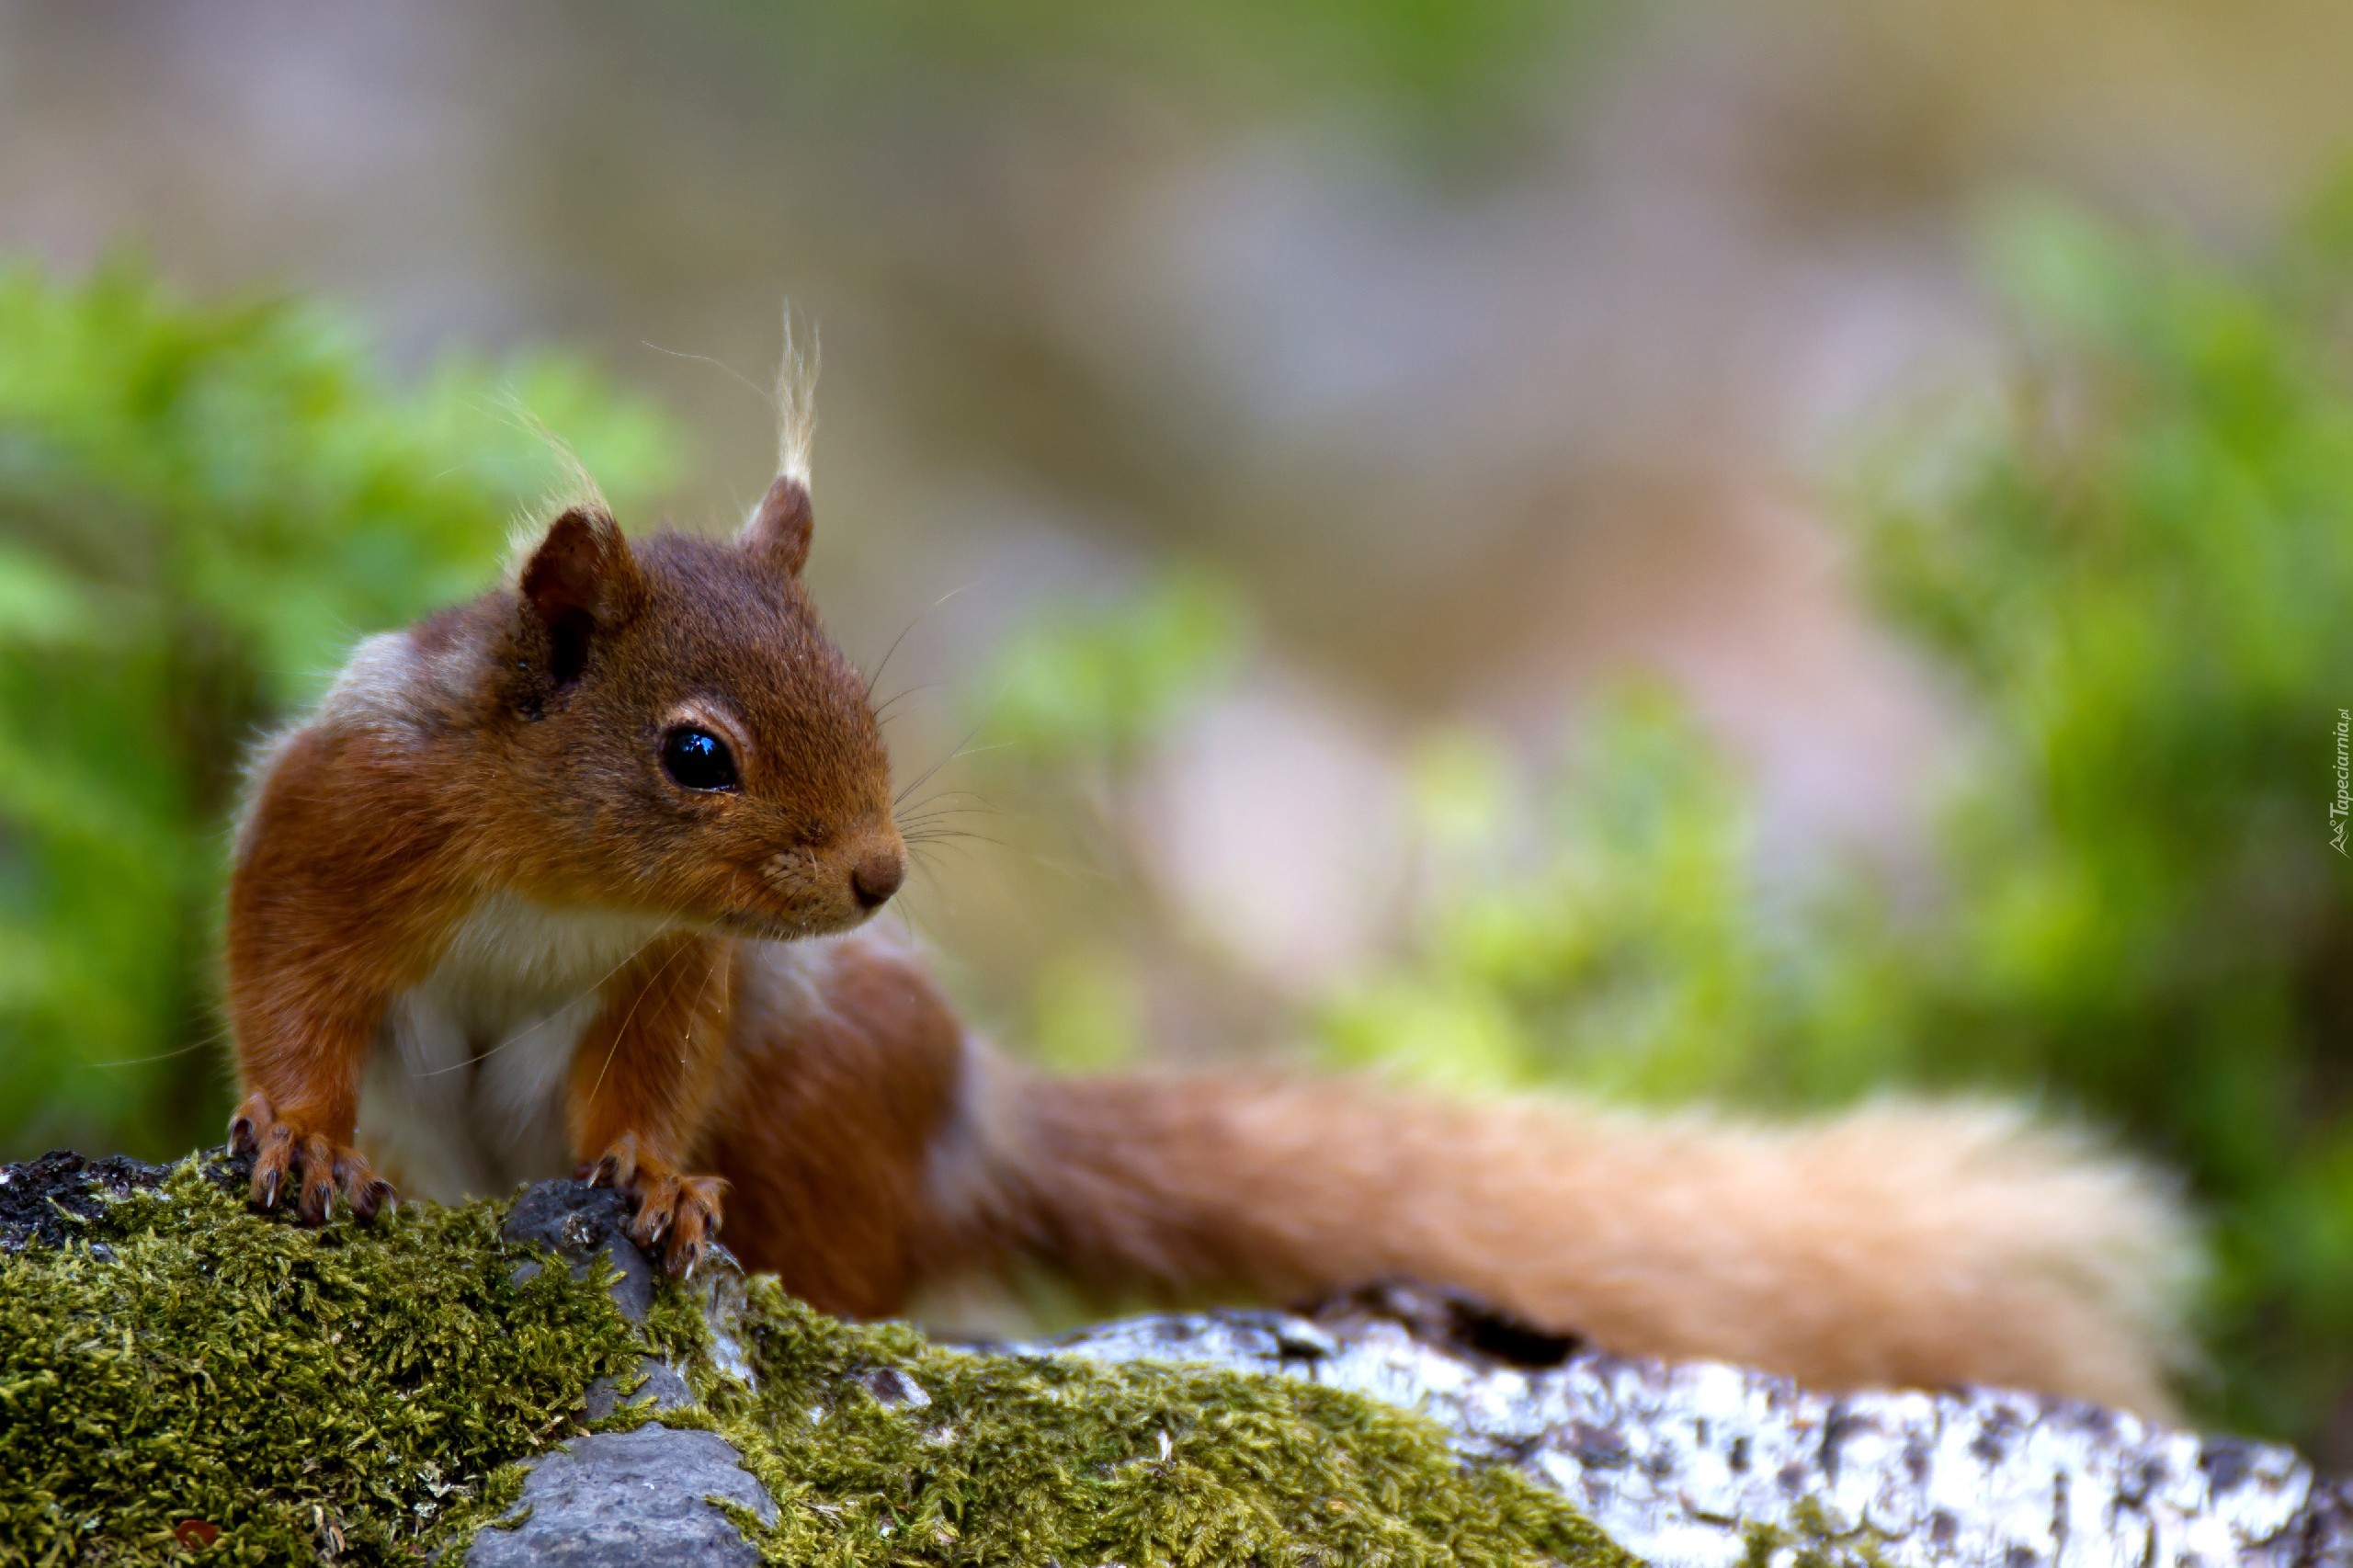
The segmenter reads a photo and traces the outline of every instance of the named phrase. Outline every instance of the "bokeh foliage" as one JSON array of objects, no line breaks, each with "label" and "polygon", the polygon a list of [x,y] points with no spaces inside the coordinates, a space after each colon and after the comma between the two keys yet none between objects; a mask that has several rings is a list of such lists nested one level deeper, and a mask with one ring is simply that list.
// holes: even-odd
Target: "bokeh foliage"
[{"label": "bokeh foliage", "polygon": [[[1325,1058],[1482,1086],[1559,1084],[1654,1102],[1704,1096],[1756,1108],[1834,1104],[1892,1084],[2033,1096],[2183,1171],[2215,1237],[2211,1415],[2318,1443],[2344,1427],[2353,1374],[2353,1119],[2346,1101],[2353,999],[2353,866],[2329,846],[2336,719],[2353,699],[2353,202],[2325,204],[2268,256],[2230,265],[2044,205],[2011,208],[1988,227],[1987,269],[2009,312],[2011,359],[1998,383],[1902,419],[1859,469],[1848,504],[1866,579],[1891,624],[1947,670],[1973,735],[1970,780],[1945,817],[1932,892],[1901,897],[1859,866],[1761,874],[1744,781],[1663,691],[1634,687],[1601,709],[1558,763],[1540,767],[1464,732],[1432,735],[1414,767],[1423,866],[1394,958],[1313,1000],[1299,1020]],[[129,268],[66,288],[22,272],[0,279],[0,1136],[17,1153],[44,1137],[161,1154],[211,1135],[221,1099],[208,975],[235,759],[253,733],[312,692],[350,639],[479,585],[515,512],[555,476],[542,444],[496,412],[510,383],[621,497],[659,479],[668,437],[575,367],[448,368],[396,392],[332,321],[283,301],[183,307]],[[1020,638],[982,694],[1000,742],[1101,802],[1198,694],[1233,669],[1248,619],[1212,581],[1181,573],[1110,614],[1068,616]],[[1053,1053],[1099,1062],[1141,1031],[1127,983],[1076,984],[1067,965],[1045,975],[1070,1017]]]},{"label": "bokeh foliage", "polygon": [[2353,864],[2330,841],[2336,722],[2353,697],[2353,261],[2325,217],[2238,272],[2044,206],[2017,209],[1995,227],[1990,254],[2024,327],[2026,363],[2006,401],[1921,449],[1893,450],[1867,516],[1873,578],[1893,618],[1955,670],[1991,722],[1990,756],[1953,828],[1950,911],[1902,954],[1904,1028],[1939,1065],[2002,1080],[2042,1081],[2120,1123],[2140,1145],[2186,1169],[2212,1218],[2221,1267],[2212,1307],[2224,1408],[2234,1421],[2345,1446],[2353,1411]]},{"label": "bokeh foliage", "polygon": [[2232,269],[2057,207],[2018,204],[1988,223],[1987,271],[2011,312],[2018,354],[1996,395],[1958,398],[1904,424],[1863,463],[1850,507],[1866,576],[1890,623],[1938,660],[1969,700],[1975,744],[1968,786],[1949,809],[1930,907],[1909,910],[1855,870],[1760,881],[1734,779],[1668,702],[1637,693],[1611,707],[1555,786],[1534,848],[1465,833],[1419,922],[1415,963],[1333,1003],[1326,1035],[1346,1058],[1380,1061],[1418,1052],[1407,1033],[1471,1042],[1450,1063],[1490,1062],[1506,1081],[1556,1080],[1660,1100],[1703,1094],[1745,1105],[1832,1103],[1893,1083],[2024,1093],[2120,1132],[2130,1146],[2185,1173],[2217,1250],[2205,1324],[2216,1362],[2207,1408],[2227,1423],[2342,1449],[2353,1384],[2353,869],[2330,841],[2335,726],[2353,687],[2353,261],[2325,223],[2299,230],[2265,263]]},{"label": "bokeh foliage", "polygon": [[1269,6],[1237,0],[1145,0],[1109,8],[1075,0],[1025,0],[1017,5],[977,7],[937,0],[892,0],[849,8],[758,6],[732,0],[739,22],[765,35],[769,54],[785,62],[823,61],[829,82],[812,82],[813,89],[870,98],[883,83],[902,92],[911,79],[951,96],[982,81],[997,92],[1007,80],[1044,83],[1077,65],[1173,110],[1221,119],[1347,115],[1374,122],[1400,150],[1449,158],[1505,144],[1513,124],[1556,108],[1560,82],[1543,70],[1573,58],[1632,8],[1576,0],[1306,0]]},{"label": "bokeh foliage", "polygon": [[[2353,697],[2353,199],[2326,203],[2267,256],[2233,266],[2043,203],[2013,204],[1987,222],[1986,273],[2009,315],[2011,359],[1998,384],[1914,411],[1868,447],[1846,506],[1867,583],[1891,625],[1940,665],[1969,711],[1970,781],[1943,816],[1932,892],[1890,886],[1859,864],[1761,873],[1742,779],[1665,691],[1635,685],[1601,705],[1563,757],[1535,767],[1470,733],[1431,736],[1416,767],[1421,868],[1400,953],[1319,999],[1304,1022],[1324,1058],[1473,1088],[1559,1085],[1659,1104],[1701,1096],[1754,1108],[1834,1105],[1892,1085],[2024,1095],[2184,1174],[2216,1248],[2204,1322],[2215,1365],[2197,1396],[2210,1417],[2353,1458],[2353,868],[2331,842],[2336,724]],[[1073,640],[1069,658],[1170,660],[1165,644]],[[1165,670],[1086,676],[1088,687],[1147,687],[1170,711],[1181,688]],[[1133,751],[1134,734],[1107,726],[1105,746]]]},{"label": "bokeh foliage", "polygon": [[193,307],[175,301],[140,267],[123,262],[66,285],[26,268],[0,273],[0,1148],[18,1153],[52,1142],[159,1157],[216,1136],[228,1084],[215,1030],[212,930],[241,758],[252,741],[323,687],[355,638],[476,591],[494,569],[515,516],[560,478],[560,462],[519,410],[565,434],[620,502],[662,479],[671,441],[652,412],[614,397],[583,366],[553,358],[505,368],[449,361],[404,392],[380,378],[353,330],[316,308],[268,298]]},{"label": "bokeh foliage", "polygon": [[1935,906],[1900,917],[1870,887],[1756,888],[1719,764],[1669,739],[1670,721],[1621,714],[1568,793],[1565,827],[1536,878],[1434,913],[1424,969],[1502,1012],[1538,1073],[1645,1092],[1833,1100],[1892,1081],[2029,1092],[2121,1131],[2131,1145],[2184,1171],[2211,1225],[2219,1265],[2207,1307],[2222,1419],[2335,1445],[2353,1378],[2353,868],[2329,843],[2336,721],[2353,698],[2353,271],[2324,227],[2295,234],[2267,263],[2237,270],[2034,203],[2008,209],[1989,225],[1988,268],[2017,324],[2018,360],[1999,396],[1942,405],[1874,454],[1853,503],[1867,575],[1892,624],[1938,659],[1968,695],[1980,733],[1968,789],[1950,812]]}]

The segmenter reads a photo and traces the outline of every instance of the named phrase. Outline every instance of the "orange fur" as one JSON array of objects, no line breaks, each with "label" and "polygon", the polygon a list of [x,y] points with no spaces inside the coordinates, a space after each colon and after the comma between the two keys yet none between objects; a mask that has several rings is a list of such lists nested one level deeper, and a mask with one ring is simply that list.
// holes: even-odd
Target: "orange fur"
[{"label": "orange fur", "polygon": [[2143,1174],[1995,1108],[1887,1104],[1786,1128],[1732,1123],[1689,1113],[1659,1119],[1559,1103],[1457,1106],[1368,1085],[1211,1076],[1048,1081],[1028,1085],[1011,1155],[1029,1244],[1059,1266],[1112,1282],[1298,1298],[1392,1277],[1456,1286],[1546,1328],[1586,1335],[1618,1352],[1740,1360],[1826,1388],[1977,1382],[2029,1387],[2149,1412],[2167,1409],[2162,1375],[2178,1350],[2175,1297],[2191,1250],[2163,1190]]},{"label": "orange fur", "polygon": [[[592,926],[659,919],[683,934],[653,939],[582,989],[600,994],[604,1010],[577,1039],[563,1110],[575,1160],[638,1198],[640,1239],[666,1235],[672,1267],[688,1268],[718,1216],[723,1183],[679,1169],[699,1142],[722,1040],[734,939],[812,936],[857,925],[899,885],[904,852],[892,820],[888,764],[862,684],[822,631],[798,581],[812,521],[805,486],[779,479],[734,545],[665,534],[633,550],[609,516],[589,505],[559,515],[507,588],[363,646],[316,716],[266,754],[233,866],[227,949],[228,1000],[248,1096],[232,1124],[232,1143],[256,1154],[253,1197],[267,1207],[299,1173],[304,1219],[323,1221],[336,1196],[371,1211],[386,1190],[355,1146],[358,1087],[370,1056],[402,1048],[402,1030],[463,1034],[537,1004],[561,1014],[547,976],[501,977],[461,940],[474,922],[477,947],[518,940],[513,963],[567,980],[596,949]],[[719,737],[732,781],[710,790],[679,783],[663,749],[681,728]]]},{"label": "orange fur", "polygon": [[790,1290],[825,1310],[869,1317],[898,1313],[925,1281],[964,1262],[974,1241],[943,1225],[943,1195],[930,1180],[934,1153],[952,1132],[966,1074],[961,1027],[912,958],[870,937],[853,937],[790,950],[762,944],[739,967],[735,1034],[711,1136],[713,1165],[733,1185],[728,1241],[750,1267],[777,1272]]},{"label": "orange fur", "polygon": [[610,1180],[642,1198],[635,1238],[648,1246],[662,1243],[674,1271],[690,1271],[717,1220],[726,1184],[715,1177],[688,1177],[680,1167],[702,1139],[725,1048],[734,943],[699,933],[680,933],[652,940],[607,987],[605,1008],[578,1041],[566,1075],[565,1119],[573,1150],[600,1152],[586,1172],[592,1180]]},{"label": "orange fur", "polygon": [[[240,836],[228,910],[228,995],[247,1094],[231,1137],[256,1155],[254,1198],[269,1205],[299,1176],[301,1214],[315,1223],[339,1198],[368,1213],[388,1194],[358,1143],[400,1158],[403,1179],[444,1197],[577,1167],[637,1199],[636,1235],[688,1270],[722,1218],[740,1255],[823,1308],[871,1317],[972,1278],[1042,1267],[1104,1291],[1285,1299],[1406,1276],[1468,1290],[1538,1324],[1623,1351],[1731,1358],[1832,1386],[1994,1381],[2162,1411],[2174,1285],[2188,1251],[2173,1210],[2140,1173],[1999,1110],[1886,1106],[1790,1129],[1616,1115],[1564,1105],[1455,1106],[1366,1085],[1233,1076],[1035,1079],[970,1040],[913,956],[854,927],[897,887],[903,866],[884,755],[862,684],[825,638],[798,583],[813,524],[806,483],[790,474],[772,486],[735,545],[663,535],[634,548],[594,502],[562,514],[508,586],[361,647],[319,712],[265,756]],[[682,773],[671,744],[689,731],[726,756],[730,773]]]},{"label": "orange fur", "polygon": [[2137,1168],[2001,1108],[1890,1103],[1785,1127],[1605,1111],[1563,1100],[1461,1105],[1354,1081],[1301,1081],[1243,1074],[1046,1078],[1027,1074],[966,1040],[912,959],[862,936],[793,953],[766,947],[747,953],[715,1160],[737,1187],[731,1243],[813,1303],[861,1316],[898,1313],[926,1293],[1035,1266],[1119,1296],[1285,1301],[1405,1277],[1459,1288],[1540,1325],[1627,1353],[1735,1359],[1825,1388],[2001,1383],[2165,1414],[2165,1374],[2180,1356],[2177,1301],[2193,1252],[2163,1186]]},{"label": "orange fur", "polygon": [[445,860],[409,853],[417,836],[440,832],[409,789],[409,758],[362,735],[312,732],[286,744],[249,812],[238,876],[232,881],[228,926],[229,1006],[249,1093],[232,1123],[232,1142],[254,1150],[256,1199],[274,1205],[285,1180],[301,1169],[302,1215],[323,1221],[336,1191],[367,1212],[385,1195],[364,1158],[351,1151],[359,1074],[388,998],[429,964],[438,930],[456,895]]}]

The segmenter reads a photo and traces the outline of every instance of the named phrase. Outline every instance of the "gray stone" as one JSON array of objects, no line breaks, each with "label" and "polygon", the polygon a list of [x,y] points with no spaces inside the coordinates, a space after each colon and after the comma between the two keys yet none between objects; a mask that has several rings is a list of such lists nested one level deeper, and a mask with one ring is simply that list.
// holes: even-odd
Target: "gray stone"
[{"label": "gray stone", "polygon": [[1620,1544],[1659,1568],[1732,1568],[1758,1541],[1780,1568],[1812,1547],[1835,1563],[1914,1568],[2279,1568],[2353,1563],[2353,1497],[2285,1448],[2166,1428],[2095,1406],[1996,1390],[1824,1395],[1759,1372],[1709,1363],[1670,1365],[1576,1350],[1554,1357],[1537,1335],[1537,1366],[1454,1338],[1418,1309],[1386,1314],[1358,1304],[1320,1321],[1271,1312],[1133,1318],[1028,1349],[1108,1360],[1180,1359],[1341,1386],[1427,1415],[1446,1428],[1466,1459],[1507,1463],[1570,1497]]},{"label": "gray stone", "polygon": [[[527,1187],[517,1201],[502,1232],[509,1242],[540,1244],[549,1247],[570,1262],[574,1278],[585,1278],[599,1255],[610,1259],[619,1274],[610,1290],[615,1301],[633,1321],[642,1321],[650,1307],[655,1277],[653,1262],[626,1234],[634,1211],[629,1200],[614,1189],[572,1181],[540,1181]],[[518,1280],[530,1278],[539,1266],[528,1263],[516,1270]]]},{"label": "gray stone", "polygon": [[[1441,1426],[1468,1461],[1506,1464],[1574,1500],[1618,1541],[1658,1568],[1794,1568],[1801,1562],[1875,1568],[2353,1568],[2353,1488],[2316,1474],[2290,1449],[2166,1427],[2093,1406],[1997,1390],[1822,1394],[1753,1370],[1704,1363],[1673,1365],[1612,1357],[1530,1328],[1457,1295],[1393,1284],[1354,1294],[1309,1314],[1236,1311],[1136,1317],[1013,1353],[1201,1363],[1328,1384],[1424,1414]],[[725,1498],[772,1522],[775,1506],[717,1433],[648,1424],[630,1432],[586,1435],[534,1460],[510,1528],[488,1528],[449,1555],[483,1565],[750,1564],[756,1554],[710,1498]],[[102,1263],[109,1249],[86,1238],[109,1206],[165,1179],[165,1169],[62,1153],[0,1169],[0,1256],[30,1246],[77,1246]],[[579,1277],[608,1257],[621,1310],[642,1321],[652,1298],[655,1267],[625,1235],[631,1206],[613,1191],[554,1181],[528,1188],[512,1210],[506,1235],[549,1247]],[[733,1258],[712,1248],[688,1298],[705,1314],[716,1373],[748,1384],[745,1280]],[[695,1395],[677,1368],[648,1356],[626,1395],[608,1378],[589,1391],[590,1420],[620,1409],[692,1410]],[[851,1369],[822,1400],[862,1399],[914,1419],[934,1395],[896,1368]],[[210,1155],[200,1168],[228,1190],[243,1192],[250,1164]]]},{"label": "gray stone", "polygon": [[[2353,1494],[2284,1448],[2171,1429],[2097,1407],[1997,1390],[1824,1395],[1763,1373],[1708,1363],[1673,1365],[1612,1357],[1513,1322],[1458,1295],[1390,1285],[1334,1301],[1313,1314],[1234,1311],[1135,1317],[1017,1352],[1207,1363],[1338,1386],[1427,1415],[1445,1428],[1468,1460],[1506,1463],[1574,1500],[1619,1542],[1659,1568],[1733,1568],[1757,1549],[1778,1568],[1812,1551],[1831,1563],[1876,1568],[2297,1568],[2353,1563]],[[581,1269],[601,1248],[648,1292],[651,1268],[621,1233],[628,1209],[617,1196],[551,1183],[527,1193],[508,1231],[552,1244]],[[725,1372],[749,1380],[734,1321],[744,1300],[740,1274],[722,1254],[696,1280]],[[887,1407],[921,1408],[929,1396],[901,1373],[872,1368],[848,1375],[861,1394]],[[669,1409],[677,1392],[666,1381],[637,1393]]]},{"label": "gray stone", "polygon": [[510,1528],[494,1526],[478,1532],[462,1559],[469,1568],[508,1568],[512,1565],[546,1564],[558,1568],[627,1568],[648,1563],[671,1568],[747,1568],[758,1556],[728,1517],[705,1498],[716,1495],[753,1509],[765,1523],[777,1517],[774,1505],[759,1483],[741,1467],[738,1452],[714,1432],[648,1425],[629,1432],[589,1435],[574,1440],[535,1461]]},{"label": "gray stone", "polygon": [[593,1380],[585,1392],[584,1419],[591,1422],[602,1420],[619,1409],[648,1409],[657,1412],[687,1408],[697,1403],[683,1375],[666,1360],[648,1356],[641,1359],[639,1381],[624,1395],[617,1380],[609,1375]]},{"label": "gray stone", "polygon": [[929,1394],[915,1380],[893,1367],[870,1368],[850,1374],[850,1379],[879,1404],[888,1408],[906,1407],[919,1409],[930,1405]]}]

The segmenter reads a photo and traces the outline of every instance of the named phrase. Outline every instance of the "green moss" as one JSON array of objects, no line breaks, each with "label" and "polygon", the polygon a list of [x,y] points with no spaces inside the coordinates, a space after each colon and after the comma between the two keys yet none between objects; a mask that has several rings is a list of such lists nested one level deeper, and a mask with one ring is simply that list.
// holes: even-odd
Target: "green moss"
[{"label": "green moss", "polygon": [[1889,1568],[1884,1534],[1863,1522],[1841,1530],[1817,1498],[1802,1496],[1793,1505],[1789,1527],[1756,1522],[1744,1528],[1742,1568]]},{"label": "green moss", "polygon": [[[765,1278],[754,1281],[742,1327],[760,1392],[716,1376],[698,1316],[657,1311],[651,1330],[688,1365],[719,1425],[780,1506],[773,1528],[738,1517],[769,1562],[800,1564],[996,1563],[1128,1564],[1516,1564],[1561,1562],[1610,1568],[1631,1561],[1563,1501],[1507,1470],[1463,1466],[1434,1424],[1351,1393],[1288,1380],[1171,1365],[1112,1365],[944,1350],[903,1325],[848,1326],[803,1306]],[[886,1373],[913,1381],[925,1403],[902,1398]]]},{"label": "green moss", "polygon": [[598,1284],[551,1267],[518,1286],[509,1273],[529,1252],[499,1243],[500,1206],[408,1207],[370,1227],[342,1221],[314,1232],[252,1214],[185,1161],[161,1190],[130,1195],[86,1226],[88,1243],[0,1256],[0,1562],[148,1562],[187,1560],[189,1541],[217,1530],[205,1562],[306,1562],[335,1550],[358,1562],[404,1560],[443,1533],[495,1468],[574,1431],[588,1381],[636,1366],[632,1331]]},{"label": "green moss", "polygon": [[1506,1470],[1464,1467],[1429,1423],[1360,1397],[1299,1382],[1173,1366],[1112,1366],[941,1349],[904,1325],[846,1325],[754,1280],[740,1327],[761,1384],[756,1394],[716,1370],[709,1330],[686,1290],[665,1288],[641,1336],[611,1304],[599,1278],[576,1282],[561,1267],[513,1282],[527,1251],[498,1240],[505,1205],[413,1206],[371,1227],[341,1221],[315,1233],[251,1213],[188,1161],[158,1191],[130,1195],[76,1228],[84,1240],[0,1257],[0,1562],[65,1563],[188,1562],[210,1527],[204,1562],[407,1561],[507,1511],[522,1491],[521,1459],[579,1431],[585,1386],[598,1375],[629,1377],[642,1348],[664,1349],[687,1365],[708,1407],[665,1415],[675,1425],[712,1426],[737,1445],[779,1506],[774,1527],[737,1517],[768,1561],[809,1564],[1436,1564],[1630,1563],[1566,1503]]}]

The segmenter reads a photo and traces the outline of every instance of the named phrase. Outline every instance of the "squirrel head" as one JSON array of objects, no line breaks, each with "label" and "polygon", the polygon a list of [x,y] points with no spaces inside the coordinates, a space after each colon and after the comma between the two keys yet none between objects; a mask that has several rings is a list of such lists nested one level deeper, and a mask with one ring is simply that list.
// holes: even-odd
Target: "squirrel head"
[{"label": "squirrel head", "polygon": [[523,827],[530,880],[570,896],[683,916],[745,936],[787,939],[850,928],[885,903],[904,880],[905,848],[893,822],[889,763],[863,681],[824,632],[801,583],[813,515],[804,481],[779,477],[733,543],[666,531],[632,546],[601,502],[572,506],[555,518],[526,560],[509,604],[495,696],[512,761],[496,782]]}]

